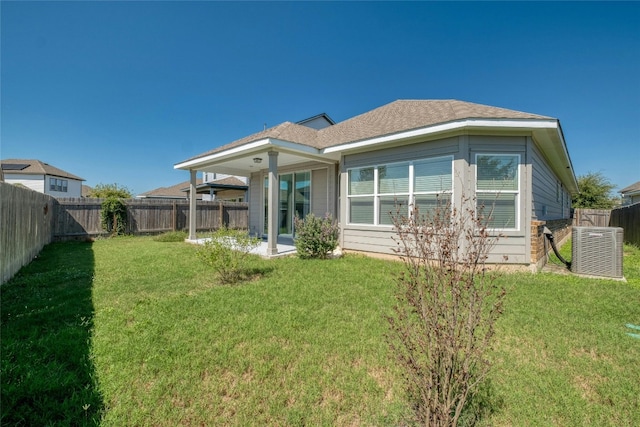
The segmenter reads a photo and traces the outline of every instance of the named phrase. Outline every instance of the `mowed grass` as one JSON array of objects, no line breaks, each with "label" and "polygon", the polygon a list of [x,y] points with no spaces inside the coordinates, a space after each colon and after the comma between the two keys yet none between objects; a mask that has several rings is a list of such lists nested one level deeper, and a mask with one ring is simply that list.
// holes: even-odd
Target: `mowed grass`
[{"label": "mowed grass", "polygon": [[[534,275],[507,275],[501,279],[506,285],[508,292],[504,313],[498,324],[493,358],[495,363],[491,378],[500,408],[486,425],[525,425],[584,426],[592,425],[625,426],[640,425],[640,339],[627,334],[640,334],[640,330],[628,329],[627,324],[640,325],[640,249],[626,245],[624,265],[627,282],[579,277],[567,274],[541,273]],[[571,242],[561,248],[564,259],[571,260]]]},{"label": "mowed grass", "polygon": [[[149,238],[119,238],[86,243],[58,243],[47,246],[39,258],[2,287],[2,425],[102,425],[106,426],[247,425],[405,425],[410,411],[403,392],[402,378],[384,337],[388,330],[384,315],[389,313],[393,302],[394,280],[402,264],[352,255],[336,260],[252,259],[250,268],[261,273],[260,279],[234,286],[218,286],[211,272],[197,261],[194,247],[181,242],[159,242]],[[507,274],[499,280],[508,290],[504,313],[498,324],[489,392],[484,404],[494,411],[482,420],[481,425],[640,425],[640,341],[625,324],[640,325],[640,250],[627,246],[625,260],[626,282],[552,274]]]},{"label": "mowed grass", "polygon": [[[386,326],[382,315],[390,303],[390,278],[397,265],[380,263],[366,258],[303,262],[294,258],[267,261],[256,258],[253,263],[264,273],[261,280],[236,286],[218,286],[210,271],[197,261],[193,247],[182,243],[164,244],[138,239],[117,242],[96,242],[94,249],[98,261],[94,287],[95,323],[93,352],[105,404],[104,425],[256,425],[387,424],[396,422],[402,410],[401,395],[383,337]],[[353,276],[353,261],[359,272]]]}]

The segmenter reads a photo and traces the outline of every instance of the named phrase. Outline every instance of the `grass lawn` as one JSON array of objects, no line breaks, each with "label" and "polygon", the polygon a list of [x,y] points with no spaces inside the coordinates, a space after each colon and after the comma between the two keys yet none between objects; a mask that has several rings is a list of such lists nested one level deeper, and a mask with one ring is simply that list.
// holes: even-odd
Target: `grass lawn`
[{"label": "grass lawn", "polygon": [[[102,425],[106,426],[251,425],[402,425],[408,412],[401,381],[384,337],[388,329],[384,317],[393,303],[394,275],[402,268],[399,263],[350,255],[338,260],[252,259],[252,267],[263,277],[237,286],[217,286],[209,270],[195,260],[195,248],[182,242],[161,242],[148,238],[118,238],[87,243],[68,242],[48,245],[39,257],[2,288],[1,325],[1,425]],[[504,313],[498,324],[487,403],[494,411],[480,422],[484,425],[640,425],[640,339],[628,335],[626,324],[640,325],[640,249],[625,247],[625,282],[546,273],[505,275],[500,279],[508,291]]]}]

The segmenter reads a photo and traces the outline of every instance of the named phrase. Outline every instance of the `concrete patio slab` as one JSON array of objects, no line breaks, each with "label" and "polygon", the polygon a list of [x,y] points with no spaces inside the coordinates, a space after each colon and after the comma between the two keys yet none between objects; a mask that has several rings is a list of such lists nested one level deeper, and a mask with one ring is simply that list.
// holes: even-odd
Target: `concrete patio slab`
[{"label": "concrete patio slab", "polygon": [[[259,255],[265,258],[269,258],[292,255],[297,251],[291,239],[279,238],[277,243],[277,247],[278,253],[275,255],[267,255],[267,241],[261,241],[259,246],[251,251],[250,253]],[[194,240],[186,240],[187,243],[196,244],[203,244],[207,241],[211,240],[210,236],[209,238],[202,238]]]}]

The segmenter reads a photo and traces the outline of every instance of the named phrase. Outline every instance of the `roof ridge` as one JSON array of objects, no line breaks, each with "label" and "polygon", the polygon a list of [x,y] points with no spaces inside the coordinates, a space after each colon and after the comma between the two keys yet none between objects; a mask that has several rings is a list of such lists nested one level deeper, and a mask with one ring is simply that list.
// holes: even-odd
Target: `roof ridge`
[{"label": "roof ridge", "polygon": [[283,122],[268,129],[249,135],[185,160],[187,162],[263,139],[272,138],[320,149],[368,139],[431,126],[459,121],[464,119],[511,120],[533,120],[552,119],[551,117],[510,109],[465,101],[452,98],[448,99],[396,99],[372,110],[366,111],[319,130],[288,121]]},{"label": "roof ridge", "polygon": [[84,179],[78,176],[52,165],[48,163],[44,162],[39,159],[6,159],[1,161],[1,163],[6,164],[16,163],[19,162],[23,162],[28,165],[25,169],[33,168],[27,172],[19,172],[22,173],[35,173],[40,174],[57,176],[63,178],[85,181]]}]

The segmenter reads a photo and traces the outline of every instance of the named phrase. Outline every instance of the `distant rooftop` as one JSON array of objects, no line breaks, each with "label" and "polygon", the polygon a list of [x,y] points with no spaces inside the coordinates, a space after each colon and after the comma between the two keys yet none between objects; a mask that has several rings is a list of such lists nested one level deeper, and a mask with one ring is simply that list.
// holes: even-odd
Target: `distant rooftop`
[{"label": "distant rooftop", "polygon": [[84,179],[42,161],[34,159],[8,159],[0,161],[2,170],[6,174],[38,174],[49,175],[58,177],[85,181]]}]

